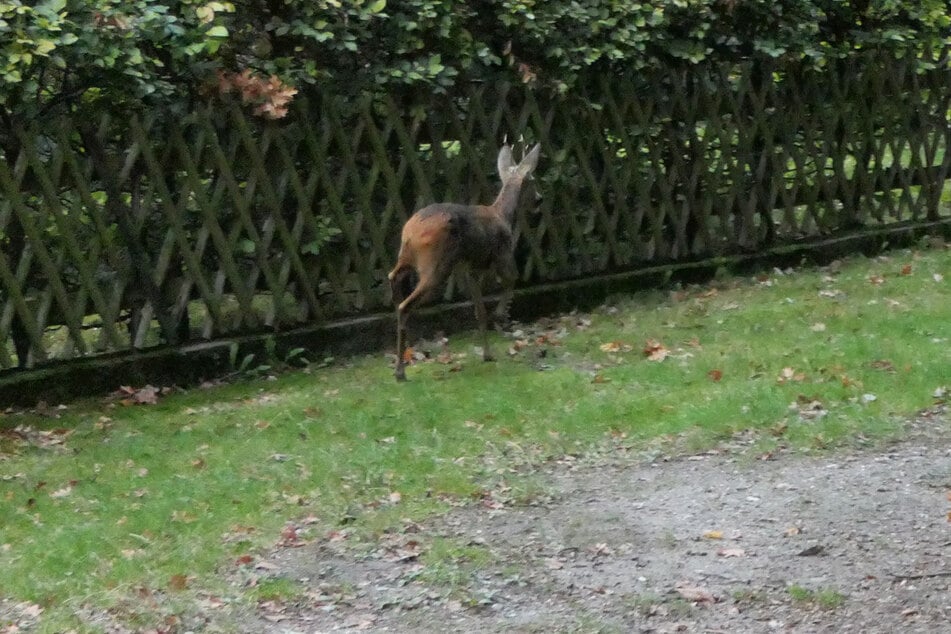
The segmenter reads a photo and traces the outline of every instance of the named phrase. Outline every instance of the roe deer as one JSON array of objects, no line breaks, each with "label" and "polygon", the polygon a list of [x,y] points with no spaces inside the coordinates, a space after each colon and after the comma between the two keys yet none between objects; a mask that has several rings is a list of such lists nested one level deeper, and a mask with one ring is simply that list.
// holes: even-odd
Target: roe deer
[{"label": "roe deer", "polygon": [[[532,173],[538,163],[540,144],[536,144],[520,163],[515,164],[510,146],[506,144],[500,150],[497,161],[497,169],[503,186],[492,205],[465,205],[450,203],[435,203],[419,210],[404,224],[397,263],[388,276],[392,287],[397,319],[397,355],[395,376],[398,381],[405,381],[406,322],[412,308],[431,299],[454,270],[465,270],[483,343],[483,360],[492,361],[487,332],[487,316],[482,296],[482,286],[488,274],[493,273],[502,281],[503,293],[495,312],[498,318],[505,320],[518,272],[514,258],[513,219],[523,181]],[[414,289],[406,295],[413,270],[418,275],[418,281]]]}]

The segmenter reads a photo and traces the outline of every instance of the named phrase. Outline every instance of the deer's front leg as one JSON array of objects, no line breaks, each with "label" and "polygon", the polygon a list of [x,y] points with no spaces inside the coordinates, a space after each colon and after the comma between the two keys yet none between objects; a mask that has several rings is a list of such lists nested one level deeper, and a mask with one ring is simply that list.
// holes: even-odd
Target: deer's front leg
[{"label": "deer's front leg", "polygon": [[504,328],[508,326],[510,322],[509,317],[509,311],[514,292],[514,288],[518,277],[518,270],[514,259],[514,255],[510,254],[498,264],[498,273],[502,286],[502,293],[499,301],[494,311],[494,322],[498,328]]},{"label": "deer's front leg", "polygon": [[487,327],[487,313],[483,299],[482,292],[482,285],[485,277],[482,272],[474,274],[470,272],[468,275],[468,282],[483,345],[483,361],[495,361],[489,345]]}]

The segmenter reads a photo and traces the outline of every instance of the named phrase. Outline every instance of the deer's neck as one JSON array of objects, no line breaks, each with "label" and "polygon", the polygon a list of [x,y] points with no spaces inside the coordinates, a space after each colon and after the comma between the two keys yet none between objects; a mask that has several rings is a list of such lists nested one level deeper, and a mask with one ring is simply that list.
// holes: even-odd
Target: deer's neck
[{"label": "deer's neck", "polygon": [[510,223],[513,219],[515,210],[517,205],[522,184],[521,179],[513,178],[504,183],[497,197],[492,206]]}]

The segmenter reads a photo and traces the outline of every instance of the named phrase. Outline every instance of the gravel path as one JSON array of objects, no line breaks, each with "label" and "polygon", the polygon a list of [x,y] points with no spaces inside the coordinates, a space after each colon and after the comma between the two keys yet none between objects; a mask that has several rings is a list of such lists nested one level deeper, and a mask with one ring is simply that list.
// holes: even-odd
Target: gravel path
[{"label": "gravel path", "polygon": [[[945,411],[933,410],[909,422],[907,440],[871,450],[846,450],[815,456],[785,454],[763,461],[732,449],[653,463],[610,464],[603,458],[553,466],[544,476],[550,499],[535,506],[478,505],[457,509],[427,525],[388,537],[372,555],[355,558],[346,547],[328,538],[302,548],[276,550],[268,560],[267,574],[300,580],[309,591],[298,602],[262,605],[258,613],[261,632],[318,632],[344,630],[411,632],[951,632],[951,428]],[[417,557],[441,537],[491,553],[490,562],[431,575]]]}]

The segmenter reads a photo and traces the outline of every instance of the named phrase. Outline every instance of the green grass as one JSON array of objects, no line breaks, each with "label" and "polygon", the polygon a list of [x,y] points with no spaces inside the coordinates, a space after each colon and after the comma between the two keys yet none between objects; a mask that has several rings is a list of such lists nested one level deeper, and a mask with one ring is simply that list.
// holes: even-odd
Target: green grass
[{"label": "green grass", "polygon": [[[548,328],[526,327],[527,346],[491,365],[476,360],[474,335],[455,338],[449,344],[459,368],[433,361],[410,366],[408,384],[397,384],[383,355],[354,359],[333,367],[169,396],[153,406],[123,407],[94,402],[75,404],[50,416],[7,414],[0,426],[72,431],[68,434],[0,434],[0,570],[4,571],[0,598],[43,605],[43,631],[83,627],[71,614],[81,606],[108,611],[120,622],[149,623],[194,611],[199,597],[214,595],[253,605],[261,593],[235,585],[239,558],[274,547],[285,524],[309,516],[307,538],[318,539],[345,524],[354,545],[469,499],[494,504],[527,504],[546,496],[545,485],[531,470],[550,458],[621,446],[645,451],[671,441],[682,449],[698,449],[748,429],[760,434],[762,448],[820,449],[845,443],[862,443],[900,433],[901,418],[933,403],[934,390],[948,383],[951,346],[951,250],[896,251],[885,258],[848,260],[837,273],[812,269],[718,283],[677,292],[653,292],[622,299],[590,315],[552,319]],[[450,583],[481,561],[481,549],[465,552],[457,546],[425,544],[431,574]],[[641,353],[648,338],[661,341],[672,354],[662,361],[650,361]],[[542,333],[559,345],[534,343]],[[618,352],[602,351],[601,346],[618,341]],[[497,353],[510,345],[496,335]],[[143,606],[142,594],[162,599]]]},{"label": "green grass", "polygon": [[798,585],[790,585],[787,590],[790,596],[796,603],[811,604],[819,608],[826,610],[833,610],[841,606],[845,600],[845,596],[837,590],[826,588],[821,588],[816,590],[812,590]]}]

